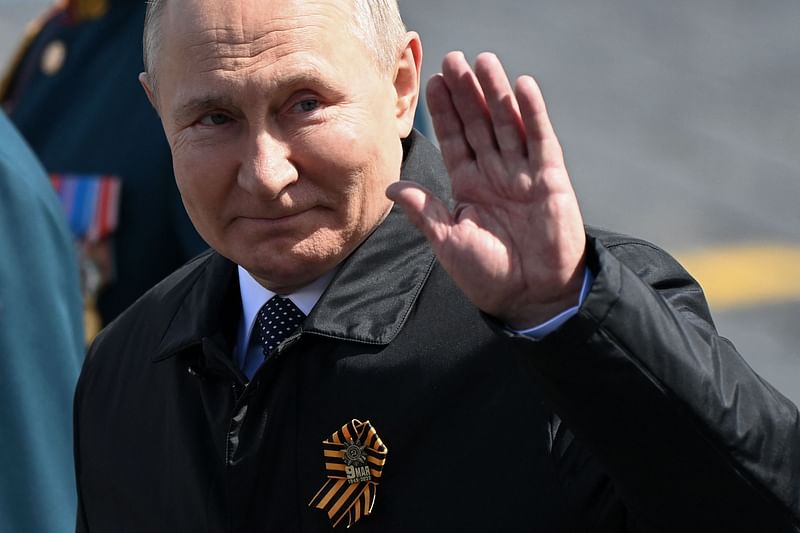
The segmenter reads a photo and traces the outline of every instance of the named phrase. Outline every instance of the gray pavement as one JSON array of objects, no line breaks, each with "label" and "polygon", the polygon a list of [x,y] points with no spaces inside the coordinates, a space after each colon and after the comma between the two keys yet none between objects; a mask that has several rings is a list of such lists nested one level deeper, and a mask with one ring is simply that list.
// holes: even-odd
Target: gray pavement
[{"label": "gray pavement", "polygon": [[[795,0],[772,0],[767,4],[742,0],[604,0],[564,0],[479,2],[472,0],[400,0],[408,26],[420,32],[425,50],[425,77],[433,74],[445,52],[462,48],[470,58],[484,49],[498,53],[511,75],[533,74],[542,86],[555,125],[564,146],[570,170],[587,222],[641,236],[677,253],[735,243],[775,242],[800,247],[800,117],[800,4]],[[791,301],[714,312],[720,333],[732,339],[755,368],[796,402],[800,402],[800,298]],[[22,22],[45,4],[40,0],[0,0],[0,63],[5,61],[22,30]]]}]

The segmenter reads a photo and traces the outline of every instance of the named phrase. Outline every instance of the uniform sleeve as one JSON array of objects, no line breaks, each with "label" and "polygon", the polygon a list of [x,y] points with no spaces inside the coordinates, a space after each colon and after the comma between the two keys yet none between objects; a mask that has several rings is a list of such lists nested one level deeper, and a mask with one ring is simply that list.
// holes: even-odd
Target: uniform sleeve
[{"label": "uniform sleeve", "polygon": [[74,520],[75,502],[71,450],[70,401],[83,357],[83,334],[79,280],[73,244],[56,197],[41,166],[1,111],[0,113],[0,429],[0,531],[49,533],[61,531]]},{"label": "uniform sleeve", "polygon": [[573,488],[575,512],[618,522],[617,531],[650,531],[800,532],[800,417],[796,406],[756,374],[740,356],[730,342],[716,334],[701,288],[675,260],[649,243],[622,239],[606,245],[590,238],[589,249],[590,263],[596,276],[592,289],[578,314],[555,333],[537,343],[520,337],[514,341],[522,348],[565,427],[554,424],[554,456],[566,484]]}]

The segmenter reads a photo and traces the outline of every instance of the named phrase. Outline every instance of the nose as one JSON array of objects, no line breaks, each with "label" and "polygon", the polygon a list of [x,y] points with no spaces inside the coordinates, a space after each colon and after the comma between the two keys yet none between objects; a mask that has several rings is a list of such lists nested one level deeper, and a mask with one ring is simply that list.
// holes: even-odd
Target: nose
[{"label": "nose", "polygon": [[277,198],[286,187],[297,181],[298,173],[294,165],[290,160],[288,146],[283,142],[275,138],[267,132],[261,131],[251,137],[242,162],[239,169],[238,180],[239,185],[251,194],[271,200]]}]

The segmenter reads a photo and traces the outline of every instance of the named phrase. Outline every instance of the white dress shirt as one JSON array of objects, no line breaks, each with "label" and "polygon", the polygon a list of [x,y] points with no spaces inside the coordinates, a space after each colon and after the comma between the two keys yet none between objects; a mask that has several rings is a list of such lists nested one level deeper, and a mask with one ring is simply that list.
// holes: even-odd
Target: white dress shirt
[{"label": "white dress shirt", "polygon": [[[251,342],[252,333],[254,328],[257,315],[261,308],[275,293],[265,288],[247,271],[242,267],[238,265],[238,275],[242,306],[242,317],[237,332],[237,342],[234,352],[234,361],[248,378],[252,378],[258,368],[264,360],[263,349],[260,342]],[[279,295],[291,300],[307,317],[336,273],[335,268],[311,283],[292,293]]]}]

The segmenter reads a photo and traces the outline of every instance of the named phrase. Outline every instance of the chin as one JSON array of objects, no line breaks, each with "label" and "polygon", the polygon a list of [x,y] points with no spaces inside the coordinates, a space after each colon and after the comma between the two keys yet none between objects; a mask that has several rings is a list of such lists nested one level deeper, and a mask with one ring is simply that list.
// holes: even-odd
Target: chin
[{"label": "chin", "polygon": [[239,260],[230,258],[247,270],[266,287],[276,292],[275,288],[292,289],[284,292],[291,292],[304,286],[313,281],[335,267],[340,261],[344,259],[341,248],[329,249],[308,248],[303,246],[286,247],[266,245],[260,246],[261,250],[247,255]]}]

